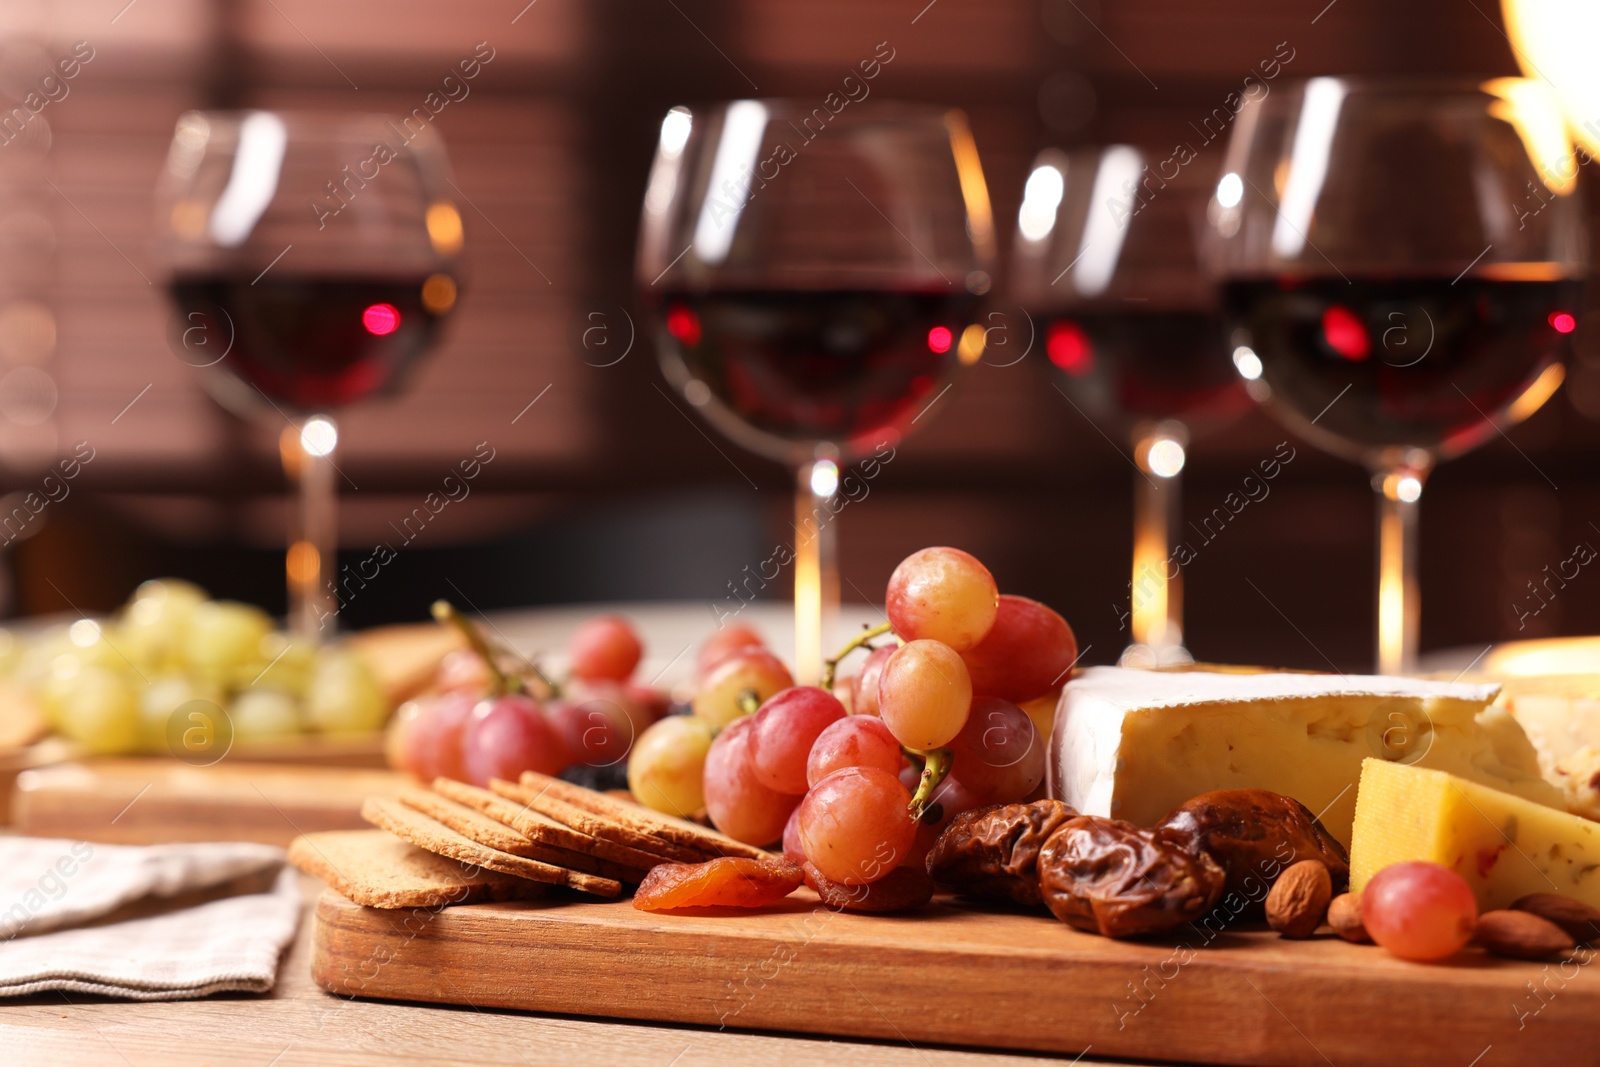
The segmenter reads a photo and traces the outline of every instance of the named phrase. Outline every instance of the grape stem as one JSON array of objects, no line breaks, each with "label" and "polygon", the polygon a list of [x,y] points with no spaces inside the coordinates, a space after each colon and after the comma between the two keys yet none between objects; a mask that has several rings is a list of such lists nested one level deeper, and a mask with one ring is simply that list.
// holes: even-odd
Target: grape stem
[{"label": "grape stem", "polygon": [[849,654],[859,648],[866,647],[872,639],[885,634],[893,634],[892,624],[887,621],[874,626],[865,627],[831,658],[825,660],[820,687],[830,692],[833,688],[837,667]]},{"label": "grape stem", "polygon": [[741,691],[735,700],[743,715],[751,715],[760,709],[761,702],[760,695],[756,690],[747,688]]},{"label": "grape stem", "polygon": [[503,671],[499,665],[494,650],[477,626],[450,603],[442,599],[432,605],[432,616],[442,624],[451,625],[461,632],[470,647],[484,661],[491,675],[491,695],[502,695],[516,693],[523,690],[522,680]]},{"label": "grape stem", "polygon": [[952,750],[948,748],[937,748],[925,751],[906,748],[902,749],[907,756],[921,764],[921,772],[917,789],[908,807],[913,820],[920,820],[932,802],[936,790],[950,772],[953,758]]}]

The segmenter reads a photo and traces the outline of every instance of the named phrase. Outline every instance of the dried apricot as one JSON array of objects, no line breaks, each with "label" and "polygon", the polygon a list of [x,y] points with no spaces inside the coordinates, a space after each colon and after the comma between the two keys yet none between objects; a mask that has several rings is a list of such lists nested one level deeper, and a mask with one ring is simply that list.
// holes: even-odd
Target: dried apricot
[{"label": "dried apricot", "polygon": [[760,907],[784,898],[804,882],[802,867],[787,858],[775,856],[770,859],[722,857],[698,864],[660,863],[647,873],[634,895],[633,902],[635,909],[650,911],[697,907]]}]

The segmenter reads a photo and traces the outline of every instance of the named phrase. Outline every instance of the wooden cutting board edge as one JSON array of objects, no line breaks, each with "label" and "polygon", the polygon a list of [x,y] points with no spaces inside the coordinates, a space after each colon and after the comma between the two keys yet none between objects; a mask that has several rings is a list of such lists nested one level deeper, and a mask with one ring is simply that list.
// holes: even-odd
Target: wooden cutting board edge
[{"label": "wooden cutting board edge", "polygon": [[[1560,977],[1559,966],[1468,957],[1455,966],[1408,964],[1372,948],[1327,939],[1288,944],[1265,932],[1233,935],[1234,945],[1201,948],[1193,960],[1175,968],[1173,945],[1108,942],[1032,916],[988,914],[936,903],[930,915],[897,918],[833,914],[811,900],[786,916],[715,918],[647,915],[626,905],[498,904],[388,912],[360,907],[329,891],[315,907],[312,972],[321,987],[346,995],[689,1024],[1077,1054],[1251,1065],[1381,1062],[1399,1065],[1468,1064],[1493,1045],[1515,1062],[1600,1062],[1591,1038],[1600,1009],[1600,982]],[[1537,1000],[1525,981],[1544,987]]]}]

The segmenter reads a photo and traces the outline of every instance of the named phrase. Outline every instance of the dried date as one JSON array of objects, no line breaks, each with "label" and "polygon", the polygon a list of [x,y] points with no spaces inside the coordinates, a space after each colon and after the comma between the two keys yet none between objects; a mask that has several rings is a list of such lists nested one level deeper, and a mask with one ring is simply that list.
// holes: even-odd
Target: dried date
[{"label": "dried date", "polygon": [[1242,918],[1261,919],[1266,896],[1281,872],[1296,862],[1315,858],[1328,869],[1335,896],[1348,885],[1349,863],[1346,851],[1305,806],[1293,798],[1264,789],[1230,789],[1207,792],[1174,809],[1158,825],[1197,850],[1207,852],[1226,870],[1228,907]]},{"label": "dried date", "polygon": [[1062,824],[1077,814],[1071,807],[1057,800],[1043,800],[1032,803],[989,806],[957,814],[943,832],[927,856],[927,869],[937,883],[971,898],[1036,907],[1042,903],[1037,865],[1039,854],[1050,835]]},{"label": "dried date", "polygon": [[1163,933],[1204,916],[1217,904],[1227,879],[1224,870],[1210,854],[1190,848],[1183,839],[1166,831],[1093,816],[1076,816],[1056,828],[1037,858],[1043,901],[1056,917],[1074,927],[1117,939]]},{"label": "dried date", "polygon": [[761,907],[786,897],[802,884],[804,876],[800,866],[787,858],[776,856],[770,859],[722,857],[698,864],[663,863],[651,868],[635,892],[633,904],[636,909],[650,911],[697,907]]}]

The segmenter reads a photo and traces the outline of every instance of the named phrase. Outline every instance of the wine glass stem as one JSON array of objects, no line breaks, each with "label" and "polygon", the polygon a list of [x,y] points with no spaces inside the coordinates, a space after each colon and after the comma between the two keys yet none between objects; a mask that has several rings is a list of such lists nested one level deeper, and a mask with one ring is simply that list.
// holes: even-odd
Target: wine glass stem
[{"label": "wine glass stem", "polygon": [[329,416],[319,415],[306,419],[294,435],[294,450],[285,449],[286,471],[298,484],[298,515],[286,560],[289,602],[289,627],[293,634],[313,641],[332,636],[336,623],[338,603],[331,590],[336,580],[337,512],[338,498],[333,455],[337,440],[337,426]]},{"label": "wine glass stem", "polygon": [[798,468],[795,503],[795,527],[796,531],[794,585],[796,646],[795,651],[796,680],[801,684],[814,684],[822,677],[823,661],[834,629],[840,597],[834,503],[837,492],[838,468],[834,460],[823,458],[802,465]]},{"label": "wine glass stem", "polygon": [[1377,664],[1380,674],[1403,674],[1415,671],[1420,615],[1420,602],[1416,570],[1416,544],[1419,501],[1427,469],[1398,464],[1376,471],[1372,480],[1378,499]]},{"label": "wine glass stem", "polygon": [[1182,648],[1182,580],[1172,552],[1174,529],[1180,513],[1180,475],[1185,434],[1181,426],[1167,423],[1142,431],[1135,439],[1135,454],[1138,471],[1135,481],[1133,562],[1130,590],[1130,625],[1134,644],[1158,651]]}]

